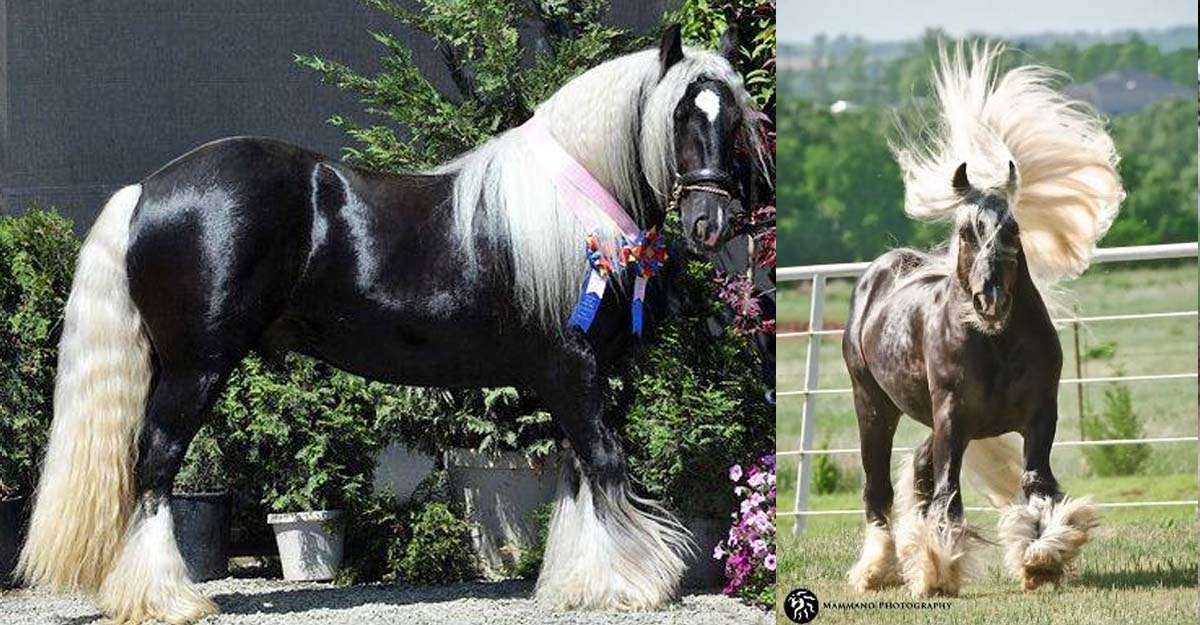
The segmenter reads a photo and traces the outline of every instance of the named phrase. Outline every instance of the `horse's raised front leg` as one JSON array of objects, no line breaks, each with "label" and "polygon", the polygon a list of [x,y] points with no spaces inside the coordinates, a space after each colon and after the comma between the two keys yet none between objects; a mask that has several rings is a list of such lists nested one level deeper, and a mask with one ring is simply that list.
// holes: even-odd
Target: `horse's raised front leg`
[{"label": "horse's raised front leg", "polygon": [[1063,495],[1050,467],[1050,454],[1055,434],[1057,418],[1057,398],[1047,398],[1026,425],[1024,448],[1024,472],[1021,479],[1024,501],[1009,507],[1001,516],[999,527],[1000,537],[1005,546],[1005,563],[1010,572],[1021,580],[1026,590],[1034,590],[1047,583],[1060,587],[1064,577],[1071,569],[1083,546],[1089,539],[1090,533],[1099,523],[1098,511],[1088,498],[1072,499]]},{"label": "horse's raised front leg", "polygon": [[957,596],[963,585],[975,572],[971,551],[978,541],[978,535],[965,524],[960,488],[960,472],[967,441],[963,440],[960,426],[954,420],[953,399],[948,397],[935,404],[933,434],[917,451],[912,460],[903,467],[899,486],[902,512],[896,531],[897,551],[902,576],[907,587],[915,596]]},{"label": "horse's raised front leg", "polygon": [[628,482],[625,456],[616,433],[602,422],[603,402],[601,380],[594,360],[586,349],[577,349],[565,354],[547,368],[552,372],[537,388],[571,444],[574,458],[566,461],[559,484],[556,506],[552,517],[536,592],[539,602],[558,609],[598,609],[637,610],[656,609],[674,599],[686,567],[684,558],[694,550],[689,534],[672,515],[657,504],[634,495]]},{"label": "horse's raised front leg", "polygon": [[137,623],[152,619],[174,624],[191,623],[217,612],[217,606],[201,594],[189,578],[175,539],[170,507],[170,497],[175,479],[191,441],[220,390],[225,376],[225,372],[164,370],[152,392],[139,440],[136,470],[136,503],[125,533],[122,548],[102,584],[97,600],[100,607],[115,623]]},{"label": "horse's raised front leg", "polygon": [[865,477],[863,491],[866,527],[860,558],[848,574],[850,585],[859,593],[877,590],[899,584],[900,580],[891,520],[894,493],[890,478],[891,450],[900,412],[868,373],[864,373],[861,381],[853,374],[854,398],[860,436],[861,459]]}]

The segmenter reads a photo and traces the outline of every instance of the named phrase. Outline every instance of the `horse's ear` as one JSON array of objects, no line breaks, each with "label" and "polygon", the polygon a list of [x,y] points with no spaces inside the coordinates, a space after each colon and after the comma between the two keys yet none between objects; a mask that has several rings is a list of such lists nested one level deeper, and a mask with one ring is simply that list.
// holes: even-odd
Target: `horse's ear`
[{"label": "horse's ear", "polygon": [[738,44],[738,28],[736,24],[731,23],[726,29],[720,37],[719,52],[730,64],[735,64],[738,58],[739,53]]},{"label": "horse's ear", "polygon": [[967,172],[967,165],[964,161],[955,171],[952,182],[952,186],[956,193],[963,195],[970,191],[971,187]]},{"label": "horse's ear", "polygon": [[1010,192],[1015,191],[1018,181],[1018,172],[1014,162],[1010,160],[1008,163],[1008,178],[1006,184],[1007,188]]},{"label": "horse's ear", "polygon": [[661,65],[660,78],[666,74],[671,67],[683,59],[684,55],[682,47],[681,26],[677,24],[669,27],[662,37],[660,42],[659,55]]}]

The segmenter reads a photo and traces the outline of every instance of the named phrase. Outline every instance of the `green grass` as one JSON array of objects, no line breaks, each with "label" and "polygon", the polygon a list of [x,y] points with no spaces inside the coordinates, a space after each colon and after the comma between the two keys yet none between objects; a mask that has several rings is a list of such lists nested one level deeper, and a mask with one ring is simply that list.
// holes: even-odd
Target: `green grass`
[{"label": "green grass", "polygon": [[[1195,507],[1104,510],[1102,524],[1082,554],[1077,575],[1059,591],[1045,588],[1035,593],[1024,593],[1017,582],[1003,574],[999,547],[985,547],[978,555],[987,568],[983,577],[968,584],[959,598],[949,600],[950,608],[936,611],[909,609],[822,610],[818,622],[825,623],[902,625],[934,622],[990,625],[1027,624],[1121,623],[1159,625],[1197,622],[1197,519]],[[793,538],[790,518],[780,519],[779,600],[795,587],[812,589],[823,602],[882,601],[911,601],[911,597],[902,588],[861,596],[853,592],[845,580],[861,545],[861,519],[857,517],[811,517],[805,534]],[[1196,499],[1196,475],[1179,475],[1150,480],[1136,477],[1068,480],[1068,487],[1094,494],[1098,500],[1137,499]],[[856,508],[859,498],[851,493],[814,497],[814,509]],[[994,537],[995,512],[969,513],[969,521]],[[785,617],[778,616],[778,623],[789,623]]]},{"label": "green grass", "polygon": [[[1104,524],[1082,559],[1079,577],[1060,592],[1022,593],[1017,582],[1002,576],[997,547],[983,550],[989,570],[946,610],[825,610],[818,622],[845,623],[1028,623],[1195,623],[1197,619],[1197,510],[1193,507],[1104,510]],[[1197,318],[1178,318],[1094,323],[1079,332],[1080,361],[1075,358],[1075,336],[1069,326],[1059,333],[1065,356],[1063,378],[1197,371]],[[861,516],[810,517],[806,534],[792,539],[790,518],[780,518],[779,598],[795,587],[812,588],[823,601],[861,601],[849,588],[844,577],[856,558],[861,539]],[[1195,264],[1153,267],[1097,266],[1069,286],[1081,316],[1195,310],[1198,298]],[[1066,492],[1104,502],[1197,499],[1197,452],[1194,444],[1155,444],[1143,475],[1117,478],[1092,478],[1079,448],[1056,448],[1052,462]],[[1189,436],[1197,434],[1197,389],[1194,379],[1130,383],[1133,405],[1148,436]],[[826,439],[833,448],[858,446],[856,421],[849,395],[820,395],[815,410],[816,444]],[[834,456],[845,478],[844,491],[811,498],[812,510],[860,509],[861,472],[857,455]],[[787,338],[778,340],[777,388],[783,392],[803,387],[807,339]],[[799,329],[796,322],[808,320],[811,284],[805,282],[780,289],[780,332]],[[830,336],[820,342],[819,387],[846,388],[850,385],[840,355],[840,336]],[[802,396],[781,397],[776,413],[779,450],[799,448]],[[841,329],[847,316],[852,280],[836,280],[828,283],[824,327]],[[1079,399],[1076,386],[1064,386],[1060,392],[1058,440],[1079,440]],[[789,456],[779,462],[780,510],[792,510],[799,457]],[[911,447],[927,437],[928,430],[904,416],[894,444]],[[1095,411],[1102,406],[1104,383],[1083,386],[1084,411]],[[968,519],[984,528],[994,528],[995,513],[971,513]],[[897,601],[910,599],[905,591],[891,590],[866,599]],[[968,485],[964,494],[968,505],[984,505]]]}]

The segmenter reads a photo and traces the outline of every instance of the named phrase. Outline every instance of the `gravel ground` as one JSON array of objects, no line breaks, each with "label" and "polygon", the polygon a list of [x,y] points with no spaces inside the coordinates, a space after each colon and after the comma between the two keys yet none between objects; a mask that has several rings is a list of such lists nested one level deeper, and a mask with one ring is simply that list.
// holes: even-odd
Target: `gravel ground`
[{"label": "gravel ground", "polygon": [[[771,623],[770,615],[718,594],[691,594],[665,611],[642,613],[585,612],[554,612],[539,608],[531,599],[532,583],[524,582],[467,583],[441,587],[403,587],[380,585],[341,587],[316,583],[291,583],[278,580],[230,578],[202,584],[203,591],[220,605],[224,613],[201,622],[205,625],[298,625],[337,624],[368,625],[374,623],[417,625],[749,625]],[[24,590],[0,591],[0,621],[7,625],[87,625],[104,622],[93,605],[84,599]]]}]

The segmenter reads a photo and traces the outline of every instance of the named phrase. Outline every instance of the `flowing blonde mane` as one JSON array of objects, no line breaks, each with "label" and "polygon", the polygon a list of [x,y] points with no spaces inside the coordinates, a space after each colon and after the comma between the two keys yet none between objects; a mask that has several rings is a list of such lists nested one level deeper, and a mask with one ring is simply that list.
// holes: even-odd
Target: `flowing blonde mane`
[{"label": "flowing blonde mane", "polygon": [[[646,50],[613,59],[578,75],[538,107],[536,113],[558,142],[604,186],[636,221],[643,223],[649,208],[665,205],[676,176],[673,112],[690,84],[704,77],[728,84],[743,111],[745,133],[764,168],[769,158],[759,140],[758,114],[735,69],[721,56],[709,51],[686,48],[684,58],[662,75],[658,49]],[[547,327],[560,329],[577,300],[586,262],[583,250],[583,227],[540,167],[529,143],[520,133],[510,130],[434,171],[455,176],[453,196],[454,227],[469,266],[474,266],[481,240],[509,253],[514,293],[523,310]],[[613,241],[618,235],[616,231],[598,234]]]},{"label": "flowing blonde mane", "polygon": [[905,177],[905,212],[920,221],[954,220],[961,201],[951,183],[955,169],[965,161],[973,187],[1001,188],[1007,179],[1009,160],[1016,164],[1019,177],[1012,208],[1031,273],[1040,288],[1080,275],[1090,264],[1098,242],[1110,227],[1125,196],[1116,168],[1118,157],[1103,120],[1089,105],[1065,97],[1056,87],[1064,75],[1044,66],[1024,65],[999,75],[995,65],[1004,51],[1003,45],[964,46],[960,41],[951,55],[942,44],[932,84],[938,110],[938,121],[917,134],[905,133],[892,149]]}]

